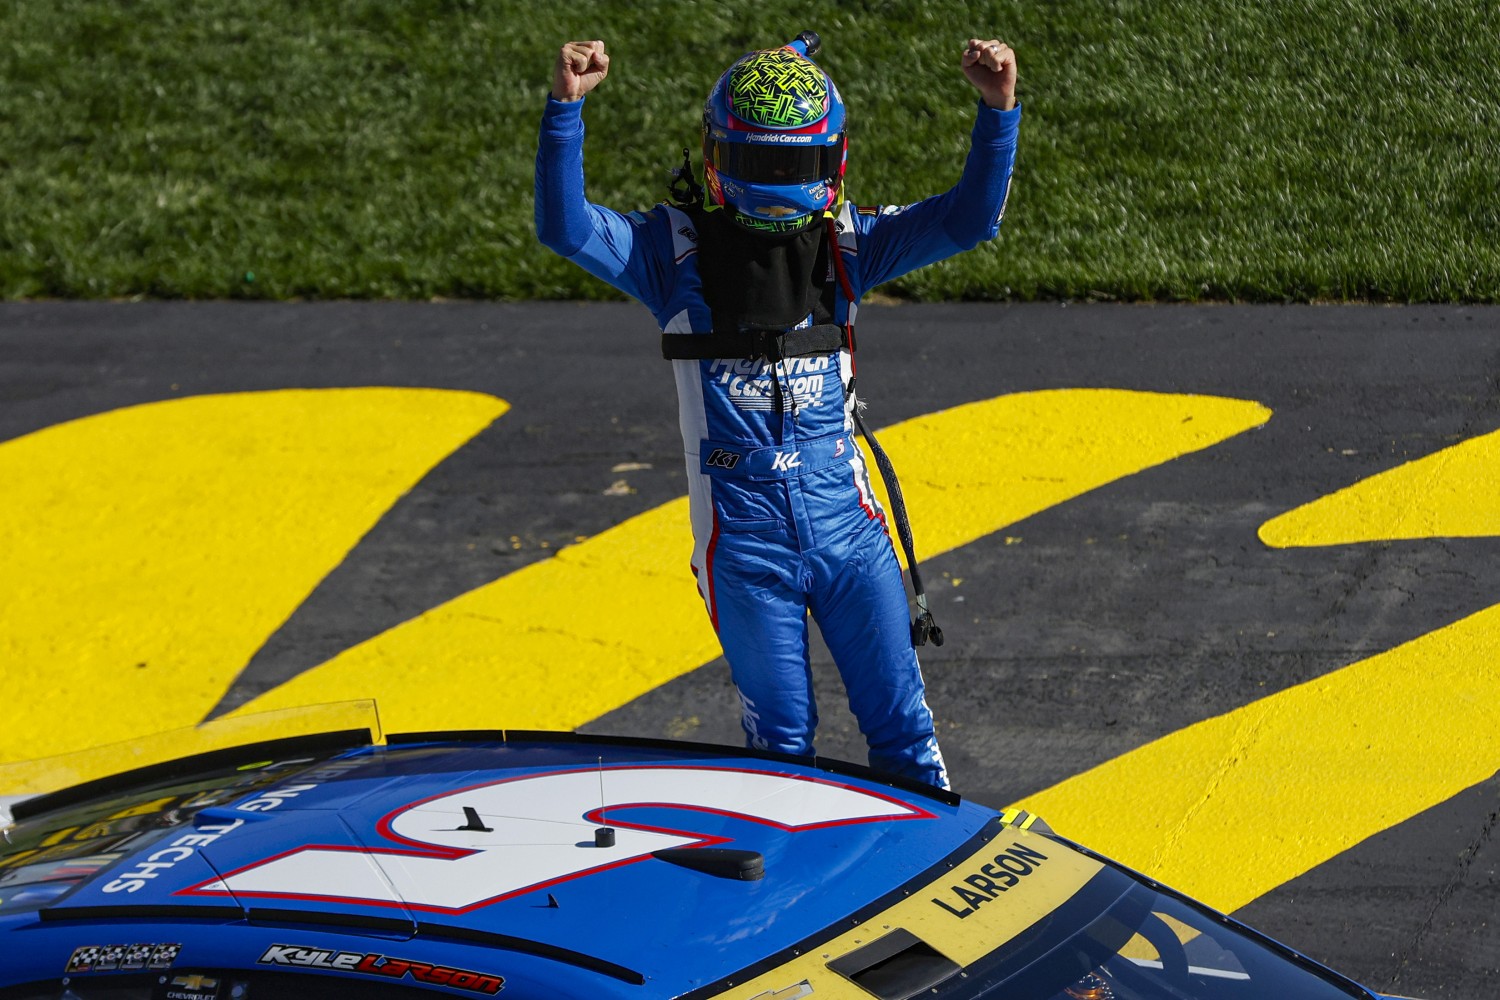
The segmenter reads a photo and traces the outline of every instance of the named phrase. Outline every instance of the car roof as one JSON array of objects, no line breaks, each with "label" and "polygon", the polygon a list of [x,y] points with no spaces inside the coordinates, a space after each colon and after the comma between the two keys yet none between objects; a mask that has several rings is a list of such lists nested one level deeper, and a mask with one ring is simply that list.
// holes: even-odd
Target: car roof
[{"label": "car roof", "polygon": [[[338,975],[368,957],[371,968],[422,968],[447,970],[445,983],[506,981],[515,997],[531,982],[545,995],[605,996],[614,988],[652,983],[651,995],[677,996],[766,961],[883,904],[996,826],[996,812],[947,793],[853,765],[697,744],[517,731],[409,734],[372,745],[368,733],[353,731],[242,747],[148,768],[18,803],[0,878],[60,863],[63,874],[28,889],[35,896],[66,889],[31,906],[0,899],[0,929],[30,928],[26,958],[0,971],[0,986],[60,975],[149,974],[156,949],[162,970],[274,968]],[[124,968],[124,954],[110,949],[134,947],[136,968]]]}]

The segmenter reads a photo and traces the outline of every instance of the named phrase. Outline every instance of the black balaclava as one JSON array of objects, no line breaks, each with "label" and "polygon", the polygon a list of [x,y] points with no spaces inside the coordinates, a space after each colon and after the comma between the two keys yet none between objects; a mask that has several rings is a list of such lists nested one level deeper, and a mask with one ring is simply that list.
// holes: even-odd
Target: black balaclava
[{"label": "black balaclava", "polygon": [[[730,332],[746,329],[785,329],[795,326],[815,310],[824,291],[828,267],[826,230],[820,219],[791,234],[771,234],[748,230],[733,222],[729,209],[703,213],[698,229],[698,268],[703,287],[703,296],[713,315],[715,332]],[[832,317],[814,320],[828,322]]]}]

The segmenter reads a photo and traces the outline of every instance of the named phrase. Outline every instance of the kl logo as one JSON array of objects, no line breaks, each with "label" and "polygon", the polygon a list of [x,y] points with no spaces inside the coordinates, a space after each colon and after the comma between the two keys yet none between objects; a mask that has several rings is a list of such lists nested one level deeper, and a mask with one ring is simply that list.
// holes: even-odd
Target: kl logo
[{"label": "kl logo", "polygon": [[772,464],[773,470],[778,471],[787,471],[801,466],[800,457],[800,450],[791,452],[777,452]]}]

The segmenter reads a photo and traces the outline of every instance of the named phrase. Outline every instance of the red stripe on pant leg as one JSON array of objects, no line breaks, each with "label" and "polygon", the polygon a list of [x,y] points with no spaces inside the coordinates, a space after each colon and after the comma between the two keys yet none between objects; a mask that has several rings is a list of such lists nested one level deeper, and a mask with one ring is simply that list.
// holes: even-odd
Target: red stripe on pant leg
[{"label": "red stripe on pant leg", "polygon": [[719,629],[713,567],[716,547],[720,531],[720,524],[716,508],[713,513],[713,527],[710,539],[705,552],[705,572],[707,576],[707,602],[712,626],[717,636]]}]

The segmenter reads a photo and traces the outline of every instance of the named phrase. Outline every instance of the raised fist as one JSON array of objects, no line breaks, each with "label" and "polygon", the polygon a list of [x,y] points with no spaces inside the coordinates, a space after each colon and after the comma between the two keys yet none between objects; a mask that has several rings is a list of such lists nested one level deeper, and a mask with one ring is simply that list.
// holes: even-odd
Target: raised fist
[{"label": "raised fist", "polygon": [[595,88],[607,76],[609,61],[603,40],[573,41],[565,43],[559,51],[555,65],[551,95],[556,100],[566,102],[577,101]]},{"label": "raised fist", "polygon": [[1007,45],[997,40],[983,40],[970,38],[961,60],[961,66],[968,81],[977,89],[988,106],[1001,110],[1013,109],[1017,70],[1015,52]]}]

